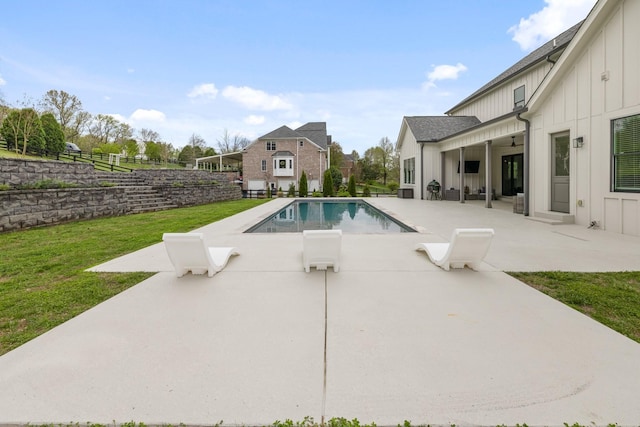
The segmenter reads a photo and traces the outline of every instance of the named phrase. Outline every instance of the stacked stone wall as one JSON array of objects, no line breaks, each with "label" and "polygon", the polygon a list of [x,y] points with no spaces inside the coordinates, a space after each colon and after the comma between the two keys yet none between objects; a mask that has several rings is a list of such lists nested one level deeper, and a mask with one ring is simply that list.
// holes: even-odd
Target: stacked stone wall
[{"label": "stacked stone wall", "polygon": [[0,191],[0,232],[10,231],[71,221],[101,217],[124,215],[126,211],[126,196],[124,188],[118,187],[72,188],[41,190],[16,190]]},{"label": "stacked stone wall", "polygon": [[[92,164],[14,159],[0,159],[0,232],[9,231],[90,218],[124,215],[130,212],[127,205],[127,194],[124,186],[102,187]],[[174,205],[180,207],[192,206],[227,200],[236,200],[242,198],[242,192],[240,186],[229,181],[233,174],[200,170],[183,170],[163,169],[161,170],[137,170],[132,173],[142,178],[146,183]],[[74,186],[70,188],[40,189],[26,189],[51,181]]]},{"label": "stacked stone wall", "polygon": [[230,184],[217,184],[209,185],[187,184],[189,185],[154,186],[154,189],[173,204],[179,207],[183,207],[199,205],[228,200],[237,200],[242,198],[242,193],[240,185]]},{"label": "stacked stone wall", "polygon": [[31,185],[46,181],[58,181],[85,187],[98,186],[99,182],[95,174],[94,165],[86,163],[73,163],[57,161],[45,161],[13,159],[6,159],[0,158],[0,184],[6,185],[13,188],[26,185]]}]

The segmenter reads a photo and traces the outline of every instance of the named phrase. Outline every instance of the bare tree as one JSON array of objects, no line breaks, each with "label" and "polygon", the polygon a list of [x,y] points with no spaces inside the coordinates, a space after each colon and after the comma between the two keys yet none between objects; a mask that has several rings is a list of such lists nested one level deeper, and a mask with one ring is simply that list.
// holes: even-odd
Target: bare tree
[{"label": "bare tree", "polygon": [[221,138],[217,140],[217,143],[220,153],[229,153],[241,151],[243,149],[250,143],[249,139],[238,134],[230,135],[226,128]]},{"label": "bare tree", "polygon": [[115,130],[114,135],[114,141],[123,145],[125,141],[133,137],[134,130],[129,124],[125,123],[119,123]]},{"label": "bare tree", "polygon": [[94,119],[92,124],[89,129],[90,135],[96,138],[101,143],[107,143],[112,141],[117,134],[117,130],[120,122],[113,117],[108,115],[98,114]]},{"label": "bare tree", "polygon": [[139,140],[144,143],[147,142],[151,141],[156,142],[160,141],[161,138],[158,132],[149,129],[143,128],[138,132],[139,136]]},{"label": "bare tree", "polygon": [[194,133],[189,139],[188,144],[189,145],[193,148],[199,147],[199,148],[203,150],[206,146],[206,142],[201,136]]},{"label": "bare tree", "polygon": [[72,142],[77,143],[81,135],[86,131],[88,131],[93,118],[91,114],[85,111],[81,111],[74,115],[70,124],[68,128],[63,130],[67,139]]}]

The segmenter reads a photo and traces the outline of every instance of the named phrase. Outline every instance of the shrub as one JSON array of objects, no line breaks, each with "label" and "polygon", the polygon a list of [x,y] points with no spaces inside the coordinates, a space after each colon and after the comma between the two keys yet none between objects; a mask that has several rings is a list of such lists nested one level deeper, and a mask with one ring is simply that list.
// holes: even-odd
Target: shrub
[{"label": "shrub", "polygon": [[299,184],[299,196],[302,197],[307,197],[308,191],[308,185],[306,173],[302,171]]},{"label": "shrub", "polygon": [[290,183],[287,194],[287,197],[295,197],[295,187],[294,183]]},{"label": "shrub", "polygon": [[368,184],[366,184],[363,188],[363,197],[370,197],[371,195],[371,191]]},{"label": "shrub", "polygon": [[356,188],[355,176],[353,175],[351,175],[349,179],[348,186],[347,190],[350,195],[350,196],[354,197],[357,195]]},{"label": "shrub", "polygon": [[392,182],[394,181],[388,183],[388,187],[391,192],[394,193],[398,190],[399,186],[400,185],[396,182]]},{"label": "shrub", "polygon": [[331,197],[335,195],[334,185],[333,182],[332,175],[330,170],[326,170],[324,174],[323,185],[323,195],[326,197]]}]

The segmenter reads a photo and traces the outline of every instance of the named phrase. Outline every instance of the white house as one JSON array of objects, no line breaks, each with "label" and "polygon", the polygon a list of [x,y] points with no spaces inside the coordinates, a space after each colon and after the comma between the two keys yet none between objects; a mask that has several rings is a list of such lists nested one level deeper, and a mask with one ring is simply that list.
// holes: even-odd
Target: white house
[{"label": "white house", "polygon": [[599,0],[585,20],[534,51],[440,117],[404,117],[398,139],[401,170],[401,187],[414,189],[414,197],[425,199],[429,197],[426,187],[433,178],[441,183],[445,198],[461,200],[483,198],[487,207],[491,207],[491,197],[483,197],[492,189],[497,197],[507,198],[522,194],[524,215],[586,225],[596,224],[607,230],[640,236],[640,72],[640,26],[640,0]]}]

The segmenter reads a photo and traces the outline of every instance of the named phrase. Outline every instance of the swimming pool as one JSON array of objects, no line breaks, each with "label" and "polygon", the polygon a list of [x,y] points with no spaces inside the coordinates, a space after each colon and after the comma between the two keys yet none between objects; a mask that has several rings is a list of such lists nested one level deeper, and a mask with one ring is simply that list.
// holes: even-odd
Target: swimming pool
[{"label": "swimming pool", "polygon": [[328,200],[308,201],[296,200],[279,211],[244,232],[249,233],[274,233],[301,232],[305,230],[340,229],[346,233],[394,233],[415,232],[416,230],[391,217],[378,209],[361,200],[338,201]]}]

